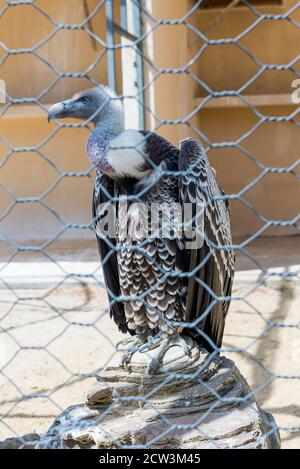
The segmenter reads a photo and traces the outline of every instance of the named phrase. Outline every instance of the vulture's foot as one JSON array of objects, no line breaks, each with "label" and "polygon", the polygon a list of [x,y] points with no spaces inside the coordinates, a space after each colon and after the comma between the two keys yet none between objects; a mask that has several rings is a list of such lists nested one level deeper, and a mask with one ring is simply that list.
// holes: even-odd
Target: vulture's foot
[{"label": "vulture's foot", "polygon": [[126,339],[123,341],[119,342],[116,346],[117,350],[123,352],[121,356],[120,361],[119,363],[120,367],[125,368],[129,365],[135,352],[139,350],[144,345],[148,338],[140,335],[137,335],[137,336]]},{"label": "vulture's foot", "polygon": [[146,352],[157,348],[157,349],[147,369],[147,374],[153,374],[160,370],[160,369],[163,364],[163,359],[167,351],[173,346],[177,346],[182,348],[184,353],[189,357],[191,356],[191,351],[184,337],[177,334],[168,334],[167,336],[156,339],[149,343],[149,341],[143,346],[141,351]]}]

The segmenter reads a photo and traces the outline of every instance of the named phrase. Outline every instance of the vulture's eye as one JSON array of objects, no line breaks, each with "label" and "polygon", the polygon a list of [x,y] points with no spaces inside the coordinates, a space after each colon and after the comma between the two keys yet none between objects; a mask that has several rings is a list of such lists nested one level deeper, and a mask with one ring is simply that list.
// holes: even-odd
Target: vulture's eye
[{"label": "vulture's eye", "polygon": [[85,96],[83,97],[82,97],[77,101],[83,104],[87,104],[89,102],[89,98]]}]

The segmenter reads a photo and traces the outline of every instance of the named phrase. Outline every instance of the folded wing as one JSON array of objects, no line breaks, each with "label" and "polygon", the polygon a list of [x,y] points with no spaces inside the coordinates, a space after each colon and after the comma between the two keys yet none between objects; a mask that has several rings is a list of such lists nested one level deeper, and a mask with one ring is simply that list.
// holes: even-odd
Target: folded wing
[{"label": "folded wing", "polygon": [[[128,331],[125,315],[123,303],[115,299],[120,296],[120,287],[116,247],[116,239],[114,230],[116,229],[116,208],[117,206],[115,196],[116,191],[115,182],[107,176],[98,172],[96,180],[93,197],[93,217],[98,246],[106,288],[108,295],[110,311],[110,315],[118,326],[119,330],[125,333]],[[107,235],[103,235],[102,224],[104,217],[109,220],[110,226],[110,231]]]},{"label": "folded wing", "polygon": [[181,143],[178,166],[181,173],[180,182],[180,198],[186,209],[192,211],[196,227],[192,228],[198,232],[198,240],[192,243],[190,236],[184,238],[181,255],[185,255],[185,262],[191,275],[187,282],[187,297],[185,321],[190,322],[196,322],[198,333],[201,329],[199,340],[210,350],[221,346],[223,335],[226,315],[229,307],[234,271],[234,253],[230,246],[232,245],[228,205],[224,199],[224,194],[216,180],[214,170],[211,168],[205,152],[200,142],[195,139],[189,138]]}]

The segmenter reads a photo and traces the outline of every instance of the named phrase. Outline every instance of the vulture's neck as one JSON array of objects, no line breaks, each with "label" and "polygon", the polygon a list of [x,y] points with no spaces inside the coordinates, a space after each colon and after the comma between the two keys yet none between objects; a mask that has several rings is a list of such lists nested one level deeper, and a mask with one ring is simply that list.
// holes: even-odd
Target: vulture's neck
[{"label": "vulture's neck", "polygon": [[124,128],[124,124],[123,113],[118,110],[112,109],[108,109],[106,113],[96,122],[87,143],[87,152],[90,160],[93,165],[94,166],[101,171],[109,174],[112,170],[107,159],[107,150],[109,146],[109,142],[123,132]]},{"label": "vulture's neck", "polygon": [[103,141],[108,142],[123,132],[124,128],[124,122],[122,113],[113,109],[109,110],[96,121],[94,128],[91,134],[98,139],[103,139]]}]

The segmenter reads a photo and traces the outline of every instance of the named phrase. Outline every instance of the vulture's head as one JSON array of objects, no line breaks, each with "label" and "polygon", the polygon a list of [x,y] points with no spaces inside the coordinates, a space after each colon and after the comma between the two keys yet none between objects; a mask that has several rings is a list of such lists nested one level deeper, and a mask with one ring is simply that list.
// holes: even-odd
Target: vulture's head
[{"label": "vulture's head", "polygon": [[86,121],[91,121],[96,124],[103,119],[109,117],[111,118],[122,119],[123,115],[121,100],[108,88],[103,86],[99,86],[76,94],[71,97],[71,98],[55,104],[50,107],[48,111],[48,122],[53,119],[60,119],[69,118],[78,119]]}]

